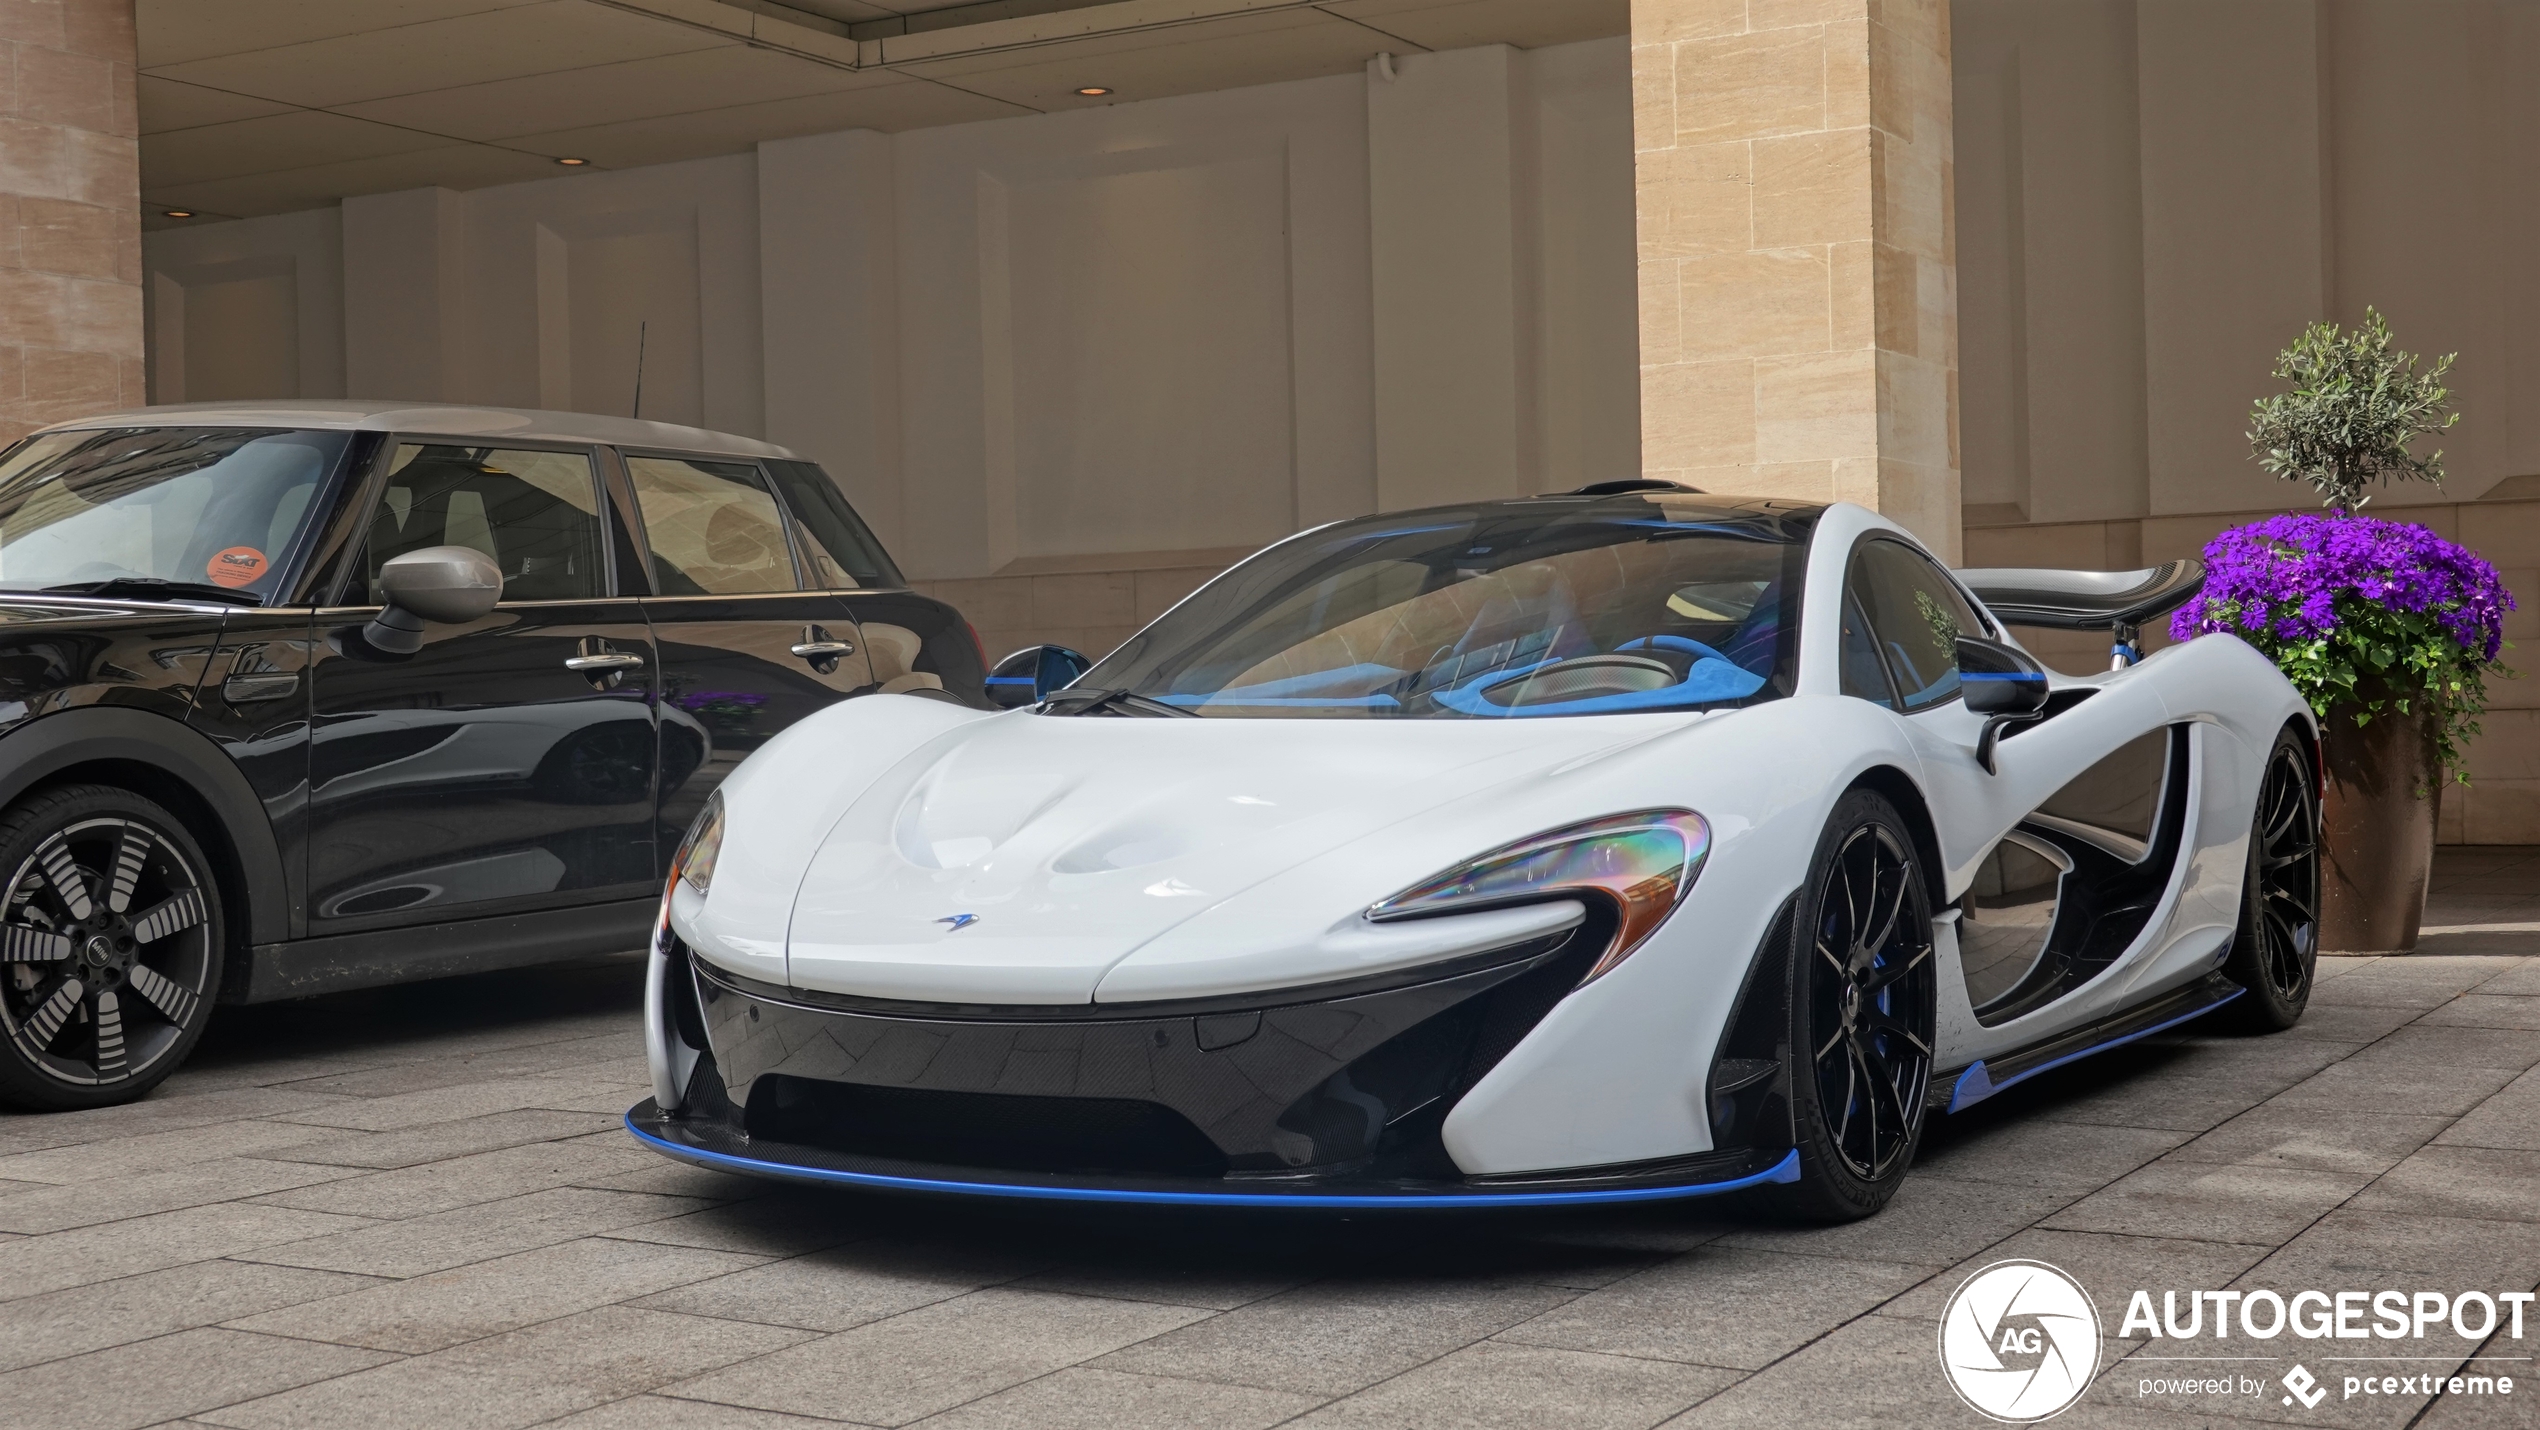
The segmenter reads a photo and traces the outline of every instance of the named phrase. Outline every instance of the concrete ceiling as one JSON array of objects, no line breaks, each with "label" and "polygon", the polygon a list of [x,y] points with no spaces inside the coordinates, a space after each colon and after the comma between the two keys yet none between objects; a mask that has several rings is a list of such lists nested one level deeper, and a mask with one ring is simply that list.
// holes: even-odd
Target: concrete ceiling
[{"label": "concrete ceiling", "polygon": [[[1629,0],[788,0],[139,0],[141,159],[145,225],[154,228],[319,207],[351,195],[435,185],[464,189],[557,175],[566,156],[604,170],[746,151],[763,139],[855,128],[893,131],[1350,72],[1374,55],[1502,42],[1528,48],[1627,32]],[[1109,97],[1077,96],[1080,86],[1110,87]]]}]

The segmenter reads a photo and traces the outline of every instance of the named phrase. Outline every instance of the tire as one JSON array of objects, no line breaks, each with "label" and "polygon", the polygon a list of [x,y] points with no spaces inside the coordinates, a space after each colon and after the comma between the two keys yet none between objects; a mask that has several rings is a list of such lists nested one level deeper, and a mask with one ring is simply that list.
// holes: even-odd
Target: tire
[{"label": "tire", "polygon": [[1893,1196],[1912,1162],[1921,1132],[1932,1065],[1937,984],[1930,904],[1909,828],[1890,803],[1876,793],[1856,789],[1838,803],[1812,861],[1790,952],[1790,1034],[1785,1055],[1801,1176],[1783,1198],[1785,1211],[1808,1221],[1848,1221],[1874,1214]]},{"label": "tire", "polygon": [[2252,1032],[2277,1032],[2294,1026],[2303,1015],[2313,986],[2321,889],[2318,791],[2309,750],[2290,727],[2279,733],[2262,769],[2249,846],[2239,928],[2221,971],[2247,991],[2220,1010],[2218,1021]]},{"label": "tire", "polygon": [[158,805],[126,790],[77,784],[36,792],[0,812],[0,1102],[27,1110],[71,1110],[111,1105],[139,1098],[175,1070],[202,1035],[219,975],[225,920],[208,859],[183,824]]}]

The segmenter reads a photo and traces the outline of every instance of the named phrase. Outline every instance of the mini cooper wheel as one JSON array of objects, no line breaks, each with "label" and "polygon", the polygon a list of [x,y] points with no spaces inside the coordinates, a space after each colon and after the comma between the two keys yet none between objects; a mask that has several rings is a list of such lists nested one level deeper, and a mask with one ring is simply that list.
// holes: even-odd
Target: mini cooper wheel
[{"label": "mini cooper wheel", "polygon": [[1937,985],[1929,900],[1910,833],[1892,806],[1876,793],[1856,791],[1840,801],[1821,841],[1803,894],[1792,952],[1790,1079],[1802,1178],[1790,1195],[1790,1210],[1816,1220],[1849,1220],[1873,1214],[1891,1198],[1911,1163],[1923,1124],[1934,1042]]},{"label": "mini cooper wheel", "polygon": [[70,786],[30,796],[0,815],[0,1101],[38,1111],[105,1106],[137,1098],[173,1071],[197,1041],[208,1018],[222,943],[217,891],[199,846],[165,809],[128,791],[98,786]]},{"label": "mini cooper wheel", "polygon": [[2251,1031],[2272,1032],[2292,1027],[2302,1016],[2313,986],[2321,893],[2318,798],[2310,752],[2293,730],[2280,732],[2264,766],[2252,827],[2240,925],[2222,971],[2247,990],[2224,1009],[2224,1019]]}]

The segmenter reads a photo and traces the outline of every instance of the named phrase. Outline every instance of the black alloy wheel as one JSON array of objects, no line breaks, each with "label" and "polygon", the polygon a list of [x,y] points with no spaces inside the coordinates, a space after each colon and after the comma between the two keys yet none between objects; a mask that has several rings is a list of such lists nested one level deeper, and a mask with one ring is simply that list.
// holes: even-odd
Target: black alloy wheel
[{"label": "black alloy wheel", "polygon": [[2276,1032],[2294,1025],[2302,1016],[2311,992],[2316,960],[2321,884],[2318,787],[2309,749],[2291,728],[2280,733],[2265,762],[2254,812],[2240,926],[2223,971],[2247,991],[2224,1008],[2223,1018],[2251,1031]]},{"label": "black alloy wheel", "polygon": [[181,1063],[206,1025],[219,964],[221,921],[217,890],[202,852],[181,824],[159,806],[127,791],[101,786],[69,786],[27,797],[0,816],[0,1101],[32,1110],[68,1110],[130,1101],[157,1084]]},{"label": "black alloy wheel", "polygon": [[1793,950],[1791,1072],[1802,1177],[1791,1197],[1792,1209],[1815,1220],[1847,1220],[1873,1214],[1888,1201],[1910,1165],[1922,1130],[1935,1041],[1937,978],[1929,897],[1908,830],[1892,806],[1875,792],[1855,791],[1838,804],[1815,858]]}]

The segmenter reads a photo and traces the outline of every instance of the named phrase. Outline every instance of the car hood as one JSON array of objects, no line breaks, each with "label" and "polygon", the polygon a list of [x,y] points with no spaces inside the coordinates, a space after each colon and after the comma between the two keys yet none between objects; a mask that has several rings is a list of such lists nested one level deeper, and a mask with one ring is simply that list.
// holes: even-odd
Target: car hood
[{"label": "car hood", "polygon": [[[1578,921],[1571,904],[1378,926],[1357,917],[1366,904],[1464,857],[1528,832],[1458,820],[1439,829],[1441,810],[1513,781],[1542,780],[1612,750],[1686,727],[1687,715],[1481,722],[1062,718],[1017,712],[943,731],[852,799],[812,856],[797,895],[787,942],[787,980],[800,988],[863,996],[965,1004],[1066,1004],[1204,994],[1236,982],[1260,987],[1315,982],[1504,944]],[[1245,942],[1263,944],[1250,971],[1214,970],[1205,985],[1174,976],[1107,977],[1164,934],[1281,874],[1364,840],[1384,849],[1304,902],[1284,897]]]}]

